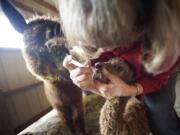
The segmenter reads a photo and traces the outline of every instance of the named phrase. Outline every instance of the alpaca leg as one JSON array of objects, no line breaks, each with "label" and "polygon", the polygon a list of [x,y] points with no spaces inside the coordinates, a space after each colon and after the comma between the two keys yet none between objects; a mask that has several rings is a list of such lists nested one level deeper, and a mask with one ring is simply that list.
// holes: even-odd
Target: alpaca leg
[{"label": "alpaca leg", "polygon": [[63,112],[64,116],[66,125],[68,126],[73,134],[74,135],[86,135],[85,126],[82,107],[74,107],[72,106],[70,107],[71,106],[64,108]]},{"label": "alpaca leg", "polygon": [[58,112],[59,113],[61,118],[64,118],[64,121],[67,126],[68,126],[71,131],[72,134],[73,132],[73,135],[86,135],[85,127],[83,110],[82,105],[76,107],[72,105],[68,105],[70,106],[63,106],[65,107],[60,106],[60,107],[57,106],[55,107]]},{"label": "alpaca leg", "polygon": [[73,135],[76,135],[77,131],[75,123],[73,117],[73,112],[72,108],[69,108],[67,107],[63,109],[63,116],[64,114],[63,118],[65,119],[65,123],[69,128],[70,130]]},{"label": "alpaca leg", "polygon": [[83,108],[82,105],[83,107],[82,101],[79,105],[78,110],[78,114],[75,121],[75,125],[77,126],[77,130],[79,134],[77,135],[85,135],[86,134],[85,125],[85,121],[83,116],[84,116]]},{"label": "alpaca leg", "polygon": [[[45,86],[45,92],[48,99],[51,104],[58,112],[61,118],[62,119],[73,134],[74,135],[85,135],[84,116],[83,112],[82,95],[81,91],[74,87],[65,87],[70,85],[63,86],[61,85],[60,86],[56,85],[48,83],[46,83]],[[74,91],[72,96],[71,92],[73,89]],[[59,89],[60,87],[64,89]],[[69,91],[70,93],[67,92]]]}]

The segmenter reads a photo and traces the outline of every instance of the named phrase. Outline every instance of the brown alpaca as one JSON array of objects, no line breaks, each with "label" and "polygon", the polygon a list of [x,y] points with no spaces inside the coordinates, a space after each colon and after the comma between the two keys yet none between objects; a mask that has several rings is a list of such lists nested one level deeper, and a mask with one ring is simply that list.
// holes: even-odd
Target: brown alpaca
[{"label": "brown alpaca", "polygon": [[69,54],[69,50],[66,47],[65,43],[65,39],[61,30],[60,22],[49,19],[45,18],[36,18],[27,24],[26,28],[23,33],[25,45],[23,49],[23,55],[26,62],[27,66],[31,73],[39,79],[44,82],[46,96],[51,104],[58,112],[62,120],[66,123],[73,135],[84,135],[85,133],[84,119],[82,99],[82,93],[80,89],[73,84],[69,77],[69,73],[62,65],[63,59],[64,61],[65,56]]},{"label": "brown alpaca", "polygon": [[[149,135],[150,131],[148,125],[147,117],[146,116],[146,112],[143,103],[136,98],[134,97],[113,97],[111,98],[107,98],[106,101],[101,110],[99,123],[100,121],[100,131],[102,135]],[[95,79],[108,84],[109,80],[102,74],[102,69],[105,68],[110,72],[120,77],[121,79],[130,84],[134,82],[134,78],[133,73],[129,66],[126,62],[119,58],[114,58],[106,62],[98,63],[94,66],[96,66],[96,70],[94,74]]]}]

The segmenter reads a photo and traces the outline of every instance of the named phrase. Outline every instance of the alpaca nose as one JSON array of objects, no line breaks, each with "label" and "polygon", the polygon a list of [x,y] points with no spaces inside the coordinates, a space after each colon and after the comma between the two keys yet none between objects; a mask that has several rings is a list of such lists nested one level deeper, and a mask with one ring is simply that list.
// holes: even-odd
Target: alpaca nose
[{"label": "alpaca nose", "polygon": [[96,69],[100,69],[104,66],[100,63],[96,63],[95,66]]}]

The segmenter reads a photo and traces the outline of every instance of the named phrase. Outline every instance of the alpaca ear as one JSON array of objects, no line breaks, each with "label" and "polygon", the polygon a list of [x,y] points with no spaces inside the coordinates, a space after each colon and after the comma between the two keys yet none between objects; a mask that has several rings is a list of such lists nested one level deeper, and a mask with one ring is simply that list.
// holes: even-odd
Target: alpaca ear
[{"label": "alpaca ear", "polygon": [[0,0],[0,4],[2,8],[3,11],[10,22],[16,31],[20,33],[23,33],[25,28],[27,24],[23,16],[19,12],[12,4],[13,3],[11,3],[7,0]]}]

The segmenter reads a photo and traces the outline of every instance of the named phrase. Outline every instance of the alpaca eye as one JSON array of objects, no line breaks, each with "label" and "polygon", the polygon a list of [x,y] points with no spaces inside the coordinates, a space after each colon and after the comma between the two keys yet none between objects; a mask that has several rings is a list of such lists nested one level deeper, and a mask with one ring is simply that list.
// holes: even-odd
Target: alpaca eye
[{"label": "alpaca eye", "polygon": [[50,39],[54,37],[54,35],[53,31],[52,31],[49,29],[47,29],[46,32],[46,39]]}]

